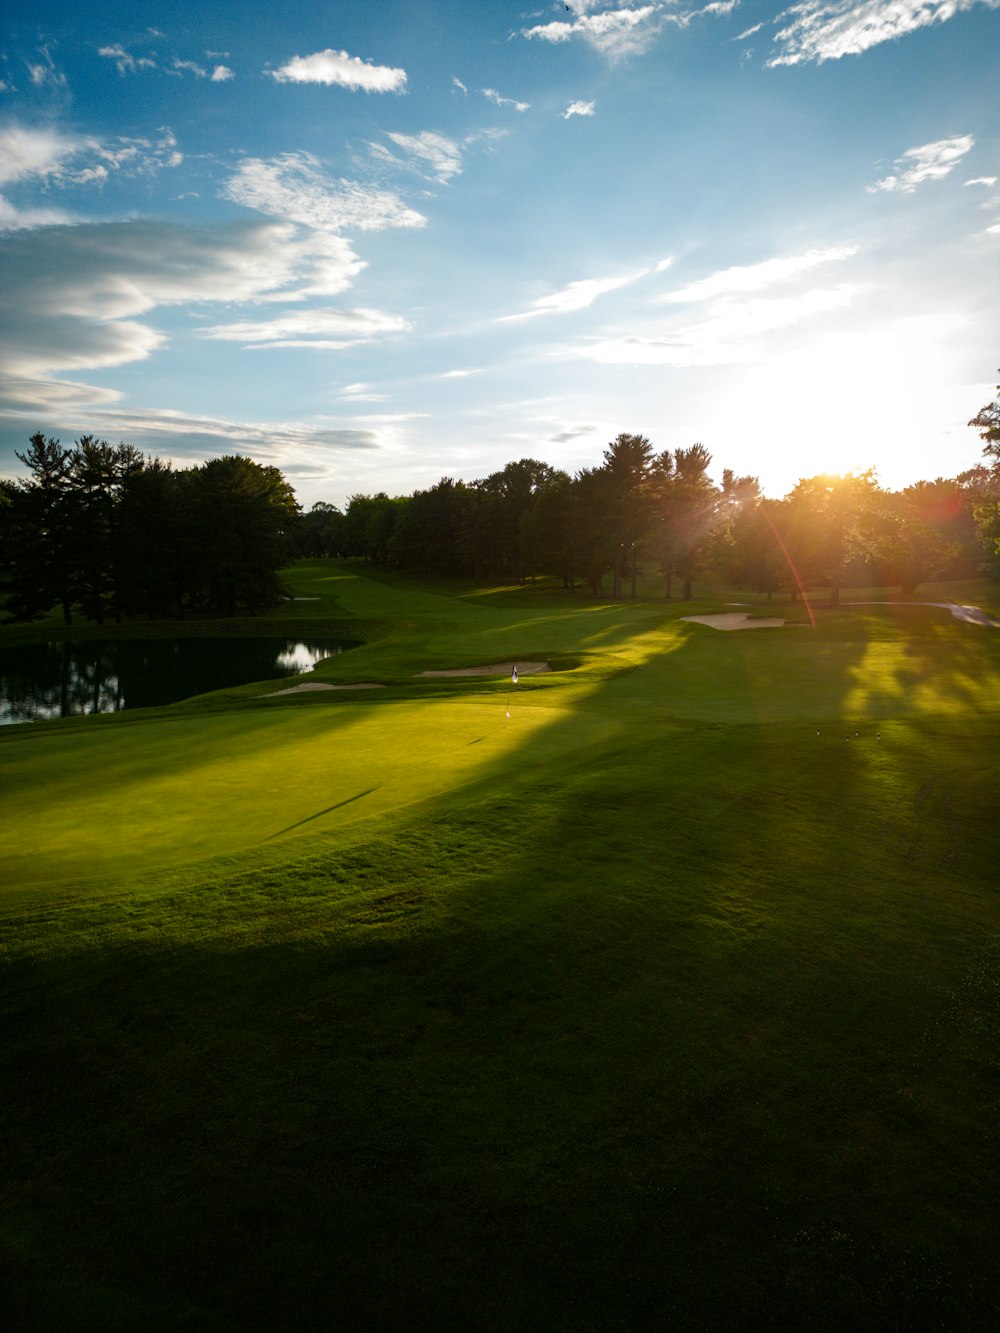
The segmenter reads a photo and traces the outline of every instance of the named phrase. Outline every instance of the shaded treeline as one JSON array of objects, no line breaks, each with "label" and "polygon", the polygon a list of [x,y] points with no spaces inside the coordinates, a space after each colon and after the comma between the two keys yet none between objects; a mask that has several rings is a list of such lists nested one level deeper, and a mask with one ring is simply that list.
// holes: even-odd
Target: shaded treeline
[{"label": "shaded treeline", "polygon": [[984,462],[952,479],[923,480],[897,493],[880,488],[873,473],[804,478],[782,500],[763,498],[757,478],[723,470],[720,485],[710,475],[712,457],[701,444],[658,452],[646,436],[623,433],[607,446],[600,464],[571,475],[529,457],[472,483],[448,478],[408,496],[354,495],[344,511],[322,502],[303,516],[291,487],[277,468],[230,455],[181,471],[124,443],[114,447],[85,435],[70,449],[38,432],[19,456],[29,475],[18,482],[0,482],[0,573],[8,620],[33,620],[60,606],[66,625],[77,611],[90,621],[196,613],[230,616],[274,605],[283,594],[278,570],[294,556],[346,555],[424,573],[526,582],[541,574],[558,576],[569,591],[582,585],[598,596],[635,596],[639,577],[660,577],[664,596],[690,598],[697,577],[709,569],[741,588],[769,594],[826,586],[836,606],[842,581],[897,586],[909,593],[930,579],[1000,573],[1000,399],[970,421],[984,439]]},{"label": "shaded treeline", "polygon": [[711,456],[701,444],[659,453],[645,436],[621,433],[606,449],[601,464],[571,476],[534,459],[523,459],[471,484],[446,478],[409,496],[354,495],[344,511],[319,503],[302,519],[299,540],[303,554],[359,556],[377,563],[433,574],[456,574],[521,582],[542,573],[558,575],[569,590],[581,583],[597,595],[634,596],[639,575],[661,577],[664,596],[690,598],[697,575],[711,568],[742,588],[768,593],[827,586],[835,606],[842,581],[898,586],[906,593],[930,579],[1000,572],[1000,450],[987,419],[995,404],[970,423],[981,429],[988,461],[951,479],[923,480],[897,493],[880,488],[873,472],[847,476],[816,476],[802,480],[781,500],[763,498],[757,478],[723,470],[721,485],[710,478]]},{"label": "shaded treeline", "polygon": [[0,492],[0,559],[8,620],[27,621],[59,608],[68,626],[76,613],[98,623],[130,617],[204,612],[230,616],[271,606],[282,596],[278,571],[291,556],[300,507],[280,471],[239,456],[221,457],[181,471],[126,444],[113,446],[86,435],[69,449],[39,433],[31,438],[27,452],[17,455],[30,474],[24,481],[3,483]]}]

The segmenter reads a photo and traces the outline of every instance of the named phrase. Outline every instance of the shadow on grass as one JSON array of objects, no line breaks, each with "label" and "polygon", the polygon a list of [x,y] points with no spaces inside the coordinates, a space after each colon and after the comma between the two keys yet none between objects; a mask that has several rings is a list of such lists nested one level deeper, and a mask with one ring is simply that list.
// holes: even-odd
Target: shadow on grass
[{"label": "shadow on grass", "polygon": [[[630,676],[598,683],[585,706],[632,713],[637,728],[585,762],[567,755],[521,779],[481,771],[475,790],[427,803],[406,822],[351,849],[321,836],[294,844],[287,864],[232,874],[149,903],[89,904],[7,925],[12,951],[3,978],[5,1191],[1,1233],[14,1326],[132,1328],[676,1329],[754,1327],[975,1329],[992,1325],[998,1295],[993,1250],[998,938],[993,826],[996,720],[893,720],[845,740],[836,704],[849,698],[871,643],[856,622],[850,638],[816,634],[783,671],[775,645],[691,636],[647,670],[667,688],[656,722]],[[978,650],[918,648],[949,707],[964,699]],[[886,676],[866,706],[907,714],[906,681]],[[703,680],[690,709],[716,713],[666,733],[663,722]],[[826,709],[820,737],[806,713]],[[784,692],[758,722],[768,691]]]},{"label": "shadow on grass", "polygon": [[316,820],[341,808],[360,800],[378,790],[377,786],[360,792],[353,796],[329,806],[270,835],[267,841],[271,841],[281,836]]}]

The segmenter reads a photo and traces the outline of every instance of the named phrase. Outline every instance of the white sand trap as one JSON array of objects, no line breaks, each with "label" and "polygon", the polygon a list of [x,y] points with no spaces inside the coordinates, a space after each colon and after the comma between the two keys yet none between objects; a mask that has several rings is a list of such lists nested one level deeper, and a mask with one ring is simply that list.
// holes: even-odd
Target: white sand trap
[{"label": "white sand trap", "polygon": [[746,613],[730,612],[699,616],[680,617],[684,621],[706,625],[715,629],[729,631],[757,628],[774,627],[783,627],[786,623],[784,619],[772,618],[752,618]]},{"label": "white sand trap", "polygon": [[980,608],[974,606],[958,604],[951,602],[893,602],[860,601],[843,603],[849,605],[912,606],[916,605],[936,607],[949,610],[952,616],[961,621],[1000,628],[1000,622]]},{"label": "white sand trap", "polygon": [[318,691],[339,690],[351,690],[381,688],[385,688],[383,684],[373,683],[337,684],[321,682],[304,682],[297,685],[275,692],[271,692],[263,697],[273,697],[295,693]]},{"label": "white sand trap", "polygon": [[[425,671],[418,674],[423,677],[457,677],[507,675],[511,674],[514,663],[501,663],[491,665],[454,669]],[[552,670],[547,662],[520,662],[516,663],[519,676],[546,673]]]}]

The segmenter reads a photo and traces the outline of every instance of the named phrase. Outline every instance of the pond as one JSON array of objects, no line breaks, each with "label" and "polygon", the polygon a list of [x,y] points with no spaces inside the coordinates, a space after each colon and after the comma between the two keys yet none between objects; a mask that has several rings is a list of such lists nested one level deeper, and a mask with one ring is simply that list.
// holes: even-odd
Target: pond
[{"label": "pond", "polygon": [[311,669],[318,662],[356,645],[350,642],[327,639],[300,641],[285,638],[216,638],[180,637],[158,639],[69,641],[0,647],[0,725],[78,715],[163,705],[222,688],[296,675]]}]

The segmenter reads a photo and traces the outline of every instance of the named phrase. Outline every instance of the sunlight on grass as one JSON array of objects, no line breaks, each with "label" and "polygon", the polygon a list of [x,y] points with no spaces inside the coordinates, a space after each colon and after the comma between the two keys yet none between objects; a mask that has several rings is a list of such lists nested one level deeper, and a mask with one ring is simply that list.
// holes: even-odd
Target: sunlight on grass
[{"label": "sunlight on grass", "polygon": [[[613,723],[594,714],[568,720],[566,711],[552,703],[535,707],[523,695],[513,701],[507,722],[502,694],[487,698],[400,702],[374,707],[345,703],[327,708],[270,710],[179,721],[172,725],[106,729],[45,737],[49,744],[10,746],[7,753],[5,811],[13,826],[32,828],[32,841],[0,854],[0,870],[8,886],[100,871],[104,873],[238,850],[301,829],[312,834],[380,816],[454,787],[474,784],[481,770],[501,775],[516,766],[524,768],[609,733]],[[98,783],[86,778],[99,771]]]},{"label": "sunlight on grass", "polygon": [[860,661],[847,669],[843,708],[847,716],[872,716],[907,713],[960,713],[994,711],[1000,695],[1000,669],[991,666],[983,654],[967,655],[962,652],[958,634],[983,633],[974,626],[967,630],[955,629],[950,632],[948,644],[929,646],[916,639],[905,645],[875,641],[866,645]]}]

